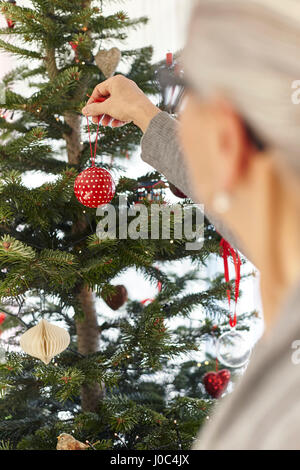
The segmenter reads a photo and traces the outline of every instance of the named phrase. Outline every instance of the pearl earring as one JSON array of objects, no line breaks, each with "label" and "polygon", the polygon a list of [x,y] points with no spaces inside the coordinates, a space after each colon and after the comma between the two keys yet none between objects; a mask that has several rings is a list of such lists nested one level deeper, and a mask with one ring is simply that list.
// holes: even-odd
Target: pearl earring
[{"label": "pearl earring", "polygon": [[214,197],[212,205],[213,205],[213,209],[216,213],[221,214],[223,214],[229,210],[231,205],[231,200],[230,196],[227,192],[223,191],[219,191]]}]

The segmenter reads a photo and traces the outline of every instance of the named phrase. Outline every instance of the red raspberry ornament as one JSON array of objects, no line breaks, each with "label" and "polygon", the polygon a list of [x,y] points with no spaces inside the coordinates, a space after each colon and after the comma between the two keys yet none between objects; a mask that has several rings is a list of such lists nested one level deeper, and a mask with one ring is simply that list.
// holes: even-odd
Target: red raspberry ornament
[{"label": "red raspberry ornament", "polygon": [[79,174],[76,179],[74,185],[74,190],[76,197],[80,203],[87,207],[95,208],[108,203],[113,199],[115,192],[115,184],[113,178],[107,170],[98,167],[92,166]]},{"label": "red raspberry ornament", "polygon": [[218,372],[209,372],[204,375],[203,382],[206,390],[208,394],[214,398],[219,398],[226,389],[228,385],[230,378],[230,371],[226,369],[223,369]]},{"label": "red raspberry ornament", "polygon": [[6,314],[4,312],[0,312],[0,325],[4,322],[6,318]]}]

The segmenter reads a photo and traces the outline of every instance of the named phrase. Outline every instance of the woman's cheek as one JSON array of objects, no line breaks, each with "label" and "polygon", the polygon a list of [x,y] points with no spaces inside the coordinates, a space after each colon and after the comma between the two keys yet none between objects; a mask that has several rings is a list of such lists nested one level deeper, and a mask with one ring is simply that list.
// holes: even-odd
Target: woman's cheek
[{"label": "woman's cheek", "polygon": [[199,198],[197,199],[205,202],[209,196],[210,190],[209,186],[210,174],[210,166],[208,138],[209,129],[205,129],[205,119],[200,118],[196,113],[192,112],[192,107],[187,106],[182,114],[180,118],[179,133],[179,137],[189,171],[192,185],[194,190],[194,194]]}]

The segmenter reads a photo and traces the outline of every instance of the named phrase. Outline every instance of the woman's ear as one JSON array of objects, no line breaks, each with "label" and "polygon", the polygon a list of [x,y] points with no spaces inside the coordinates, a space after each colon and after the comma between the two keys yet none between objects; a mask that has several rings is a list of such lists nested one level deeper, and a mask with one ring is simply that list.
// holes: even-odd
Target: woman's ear
[{"label": "woman's ear", "polygon": [[217,157],[214,163],[219,166],[216,170],[218,190],[221,191],[231,193],[238,184],[240,180],[245,174],[247,170],[250,155],[254,150],[253,146],[249,139],[244,125],[242,120],[231,105],[225,100],[221,98],[216,98],[213,104],[213,111],[215,115],[216,147]]}]

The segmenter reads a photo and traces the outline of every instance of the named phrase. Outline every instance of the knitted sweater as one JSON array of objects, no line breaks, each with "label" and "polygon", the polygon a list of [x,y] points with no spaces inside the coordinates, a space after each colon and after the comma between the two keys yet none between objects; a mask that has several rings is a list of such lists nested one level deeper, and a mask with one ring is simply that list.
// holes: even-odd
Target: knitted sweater
[{"label": "knitted sweater", "polygon": [[[300,449],[300,281],[287,298],[278,317],[279,319],[267,336],[262,338],[256,346],[247,369],[232,393],[219,401],[212,418],[200,433],[193,445],[193,449]],[[195,201],[201,203],[193,197],[188,174],[178,142],[176,130],[177,122],[166,113],[161,112],[153,118],[142,140],[142,159],[167,177],[167,179]],[[206,214],[218,230],[231,244],[245,253],[239,243],[225,226],[212,214]]]}]

